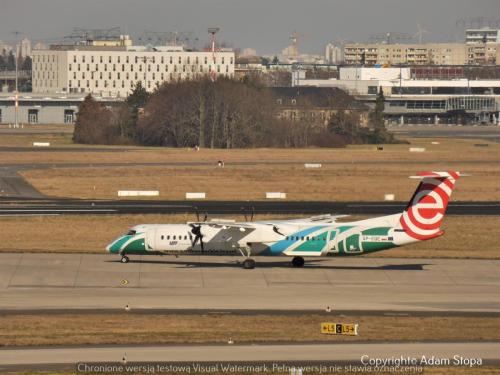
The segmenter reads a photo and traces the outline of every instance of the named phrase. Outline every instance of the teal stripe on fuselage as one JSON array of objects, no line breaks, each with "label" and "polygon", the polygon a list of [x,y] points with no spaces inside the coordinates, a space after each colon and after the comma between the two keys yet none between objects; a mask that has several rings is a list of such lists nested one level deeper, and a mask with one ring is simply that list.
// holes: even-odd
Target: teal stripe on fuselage
[{"label": "teal stripe on fuselage", "polygon": [[[280,255],[285,251],[291,246],[297,243],[299,241],[295,241],[283,239],[275,243],[269,247],[266,251],[261,254],[266,255]],[[316,226],[288,235],[288,238],[293,237],[297,237],[302,238],[300,237],[306,236],[315,231],[325,228],[324,226]]]},{"label": "teal stripe on fuselage", "polygon": [[123,244],[133,237],[130,235],[125,235],[119,238],[109,246],[109,252],[114,253],[118,253],[120,250]]}]

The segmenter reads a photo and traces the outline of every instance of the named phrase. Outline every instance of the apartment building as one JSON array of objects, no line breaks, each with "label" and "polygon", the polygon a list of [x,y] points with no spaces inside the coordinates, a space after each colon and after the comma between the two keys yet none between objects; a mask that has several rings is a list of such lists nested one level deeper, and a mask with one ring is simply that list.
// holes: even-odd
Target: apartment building
[{"label": "apartment building", "polygon": [[402,64],[409,65],[474,65],[499,64],[497,57],[500,50],[500,43],[472,43],[468,44],[452,43],[401,44],[356,44],[346,44],[344,47],[344,59],[346,64],[351,65],[398,65]]},{"label": "apartment building", "polygon": [[136,83],[140,82],[148,91],[152,91],[162,83],[177,80],[191,79],[202,75],[234,77],[235,53],[230,50],[224,50],[213,53],[209,51],[187,51],[181,46],[172,46],[150,47],[122,45],[118,46],[100,45],[72,45],[70,46],[54,46],[45,50],[34,50],[32,54],[32,84],[34,93],[90,93],[105,97],[115,96],[124,97],[130,93]]}]

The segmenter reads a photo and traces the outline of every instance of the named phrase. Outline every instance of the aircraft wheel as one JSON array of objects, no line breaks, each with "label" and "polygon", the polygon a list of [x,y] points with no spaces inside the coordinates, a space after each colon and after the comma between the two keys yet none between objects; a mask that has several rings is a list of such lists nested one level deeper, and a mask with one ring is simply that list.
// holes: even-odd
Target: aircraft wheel
[{"label": "aircraft wheel", "polygon": [[303,267],[305,262],[303,257],[297,256],[293,258],[292,263],[293,267]]},{"label": "aircraft wheel", "polygon": [[126,256],[122,256],[121,261],[123,263],[127,263],[129,262],[129,258]]},{"label": "aircraft wheel", "polygon": [[243,261],[243,268],[246,269],[254,269],[256,264],[255,260],[248,258]]}]

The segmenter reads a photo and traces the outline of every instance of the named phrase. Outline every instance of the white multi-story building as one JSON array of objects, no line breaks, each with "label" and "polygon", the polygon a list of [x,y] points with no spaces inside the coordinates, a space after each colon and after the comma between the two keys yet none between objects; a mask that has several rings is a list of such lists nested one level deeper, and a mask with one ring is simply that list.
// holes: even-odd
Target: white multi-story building
[{"label": "white multi-story building", "polygon": [[32,85],[34,93],[90,93],[106,97],[113,96],[125,97],[130,93],[136,83],[140,82],[148,91],[152,91],[158,86],[165,82],[195,78],[202,75],[233,77],[234,73],[235,55],[233,51],[225,50],[215,52],[187,51],[181,46],[146,47],[142,46],[84,46],[77,45],[53,47],[45,50],[33,50],[33,56]]},{"label": "white multi-story building", "polygon": [[325,48],[325,62],[329,64],[339,64],[343,62],[343,51],[341,47],[337,46],[332,43],[328,43]]},{"label": "white multi-story building", "polygon": [[21,57],[26,57],[31,56],[32,48],[31,42],[29,39],[25,38],[20,42],[20,43],[18,46],[18,50],[17,54],[23,56]]},{"label": "white multi-story building", "polygon": [[481,29],[470,29],[466,30],[466,44],[475,43],[500,43],[500,29],[483,28]]}]

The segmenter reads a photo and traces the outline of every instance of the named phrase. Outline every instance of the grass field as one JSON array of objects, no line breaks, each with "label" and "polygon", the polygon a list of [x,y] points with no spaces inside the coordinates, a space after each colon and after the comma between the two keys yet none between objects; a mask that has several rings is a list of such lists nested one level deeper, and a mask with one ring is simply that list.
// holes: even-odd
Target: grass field
[{"label": "grass field", "polygon": [[[128,147],[122,150],[111,146],[104,147],[114,152],[76,152],[70,144],[67,152],[0,152],[1,164],[22,163],[87,163],[83,167],[26,170],[21,174],[40,191],[50,196],[85,198],[117,198],[117,190],[160,190],[159,199],[183,199],[187,191],[205,191],[210,200],[231,199],[240,200],[263,199],[266,191],[285,191],[288,200],[382,200],[385,194],[395,194],[397,200],[408,200],[415,187],[415,181],[409,180],[408,176],[423,170],[459,170],[474,176],[461,180],[452,199],[459,200],[500,200],[500,144],[490,143],[488,147],[476,147],[477,143],[486,141],[447,139],[441,139],[439,145],[433,145],[430,139],[411,139],[411,146],[425,147],[428,151],[421,153],[408,152],[409,145],[385,145],[383,151],[377,151],[374,145],[351,146],[344,149],[274,149],[200,150]],[[145,166],[89,167],[88,163],[139,163],[200,162],[211,163],[206,166]],[[324,163],[321,169],[304,169],[304,162]],[[226,168],[217,168],[217,160],[225,160]],[[249,165],[237,166],[232,163],[245,162]]]},{"label": "grass field", "polygon": [[[75,345],[162,343],[225,343],[231,338],[237,343],[266,342],[300,342],[323,341],[327,342],[348,341],[365,341],[386,340],[390,341],[449,340],[500,340],[500,317],[411,317],[383,316],[329,316],[308,314],[300,315],[255,315],[247,316],[220,314],[200,315],[148,315],[128,313],[111,314],[43,315],[12,315],[0,316],[0,346]],[[320,322],[359,323],[358,336],[340,336],[320,334]],[[380,329],[380,327],[392,327],[389,329]]]},{"label": "grass field", "polygon": [[[0,252],[38,252],[103,253],[106,245],[134,225],[142,223],[180,223],[196,220],[195,215],[142,215],[92,216],[59,216],[37,217],[0,217]],[[445,235],[437,239],[403,247],[384,251],[370,255],[374,257],[431,258],[500,258],[500,244],[497,233],[500,223],[500,217],[462,216],[446,216],[443,225]],[[283,216],[263,215],[256,215],[255,220],[275,218],[284,218]],[[232,216],[237,220],[243,220],[242,216]]]},{"label": "grass field", "polygon": [[[73,145],[72,138],[73,125],[36,125],[24,124],[22,129],[13,129],[6,125],[0,125],[0,147],[10,146],[11,147],[32,147],[32,142],[50,142],[51,146],[69,146]],[[5,133],[5,131],[9,131],[11,133]]]},{"label": "grass field", "polygon": [[[432,144],[433,139],[414,138],[409,140],[411,144],[384,145],[383,151],[378,151],[376,145],[354,145],[341,149],[233,149],[229,150],[221,149],[214,150],[204,149],[197,151],[190,149],[178,149],[155,147],[127,147],[125,152],[76,152],[70,145],[67,152],[17,153],[0,151],[0,158],[3,164],[28,163],[55,163],[59,162],[78,163],[97,163],[101,162],[116,163],[137,163],[156,162],[160,163],[177,162],[211,162],[214,166],[218,160],[223,160],[227,163],[236,162],[290,161],[299,163],[310,162],[330,162],[355,163],[361,161],[390,161],[420,163],[425,166],[425,163],[438,161],[446,164],[467,161],[500,161],[500,144],[483,140],[439,139],[439,145]],[[121,146],[96,146],[72,145],[79,148],[107,148],[111,150],[123,150]],[[26,136],[24,146],[31,146],[33,141],[38,141],[41,135]],[[15,136],[11,135],[2,135],[2,145],[8,145]],[[423,147],[427,150],[421,153],[409,152],[409,147]],[[479,143],[487,143],[489,147],[475,147]],[[67,142],[68,135],[63,135],[61,142]]]},{"label": "grass field", "polygon": [[447,170],[451,168],[472,174],[472,176],[461,179],[453,196],[453,200],[471,201],[486,200],[500,200],[500,160],[497,164],[457,163],[451,166],[441,163],[437,165],[391,164],[360,165],[352,164],[325,164],[321,169],[306,169],[303,164],[287,165],[227,166],[221,169],[215,166],[193,167],[124,167],[102,168],[72,168],[23,171],[22,175],[42,193],[51,196],[98,199],[103,198],[117,198],[117,190],[157,190],[161,193],[157,199],[174,200],[183,200],[186,192],[200,191],[205,192],[209,200],[265,200],[265,192],[274,191],[286,192],[288,200],[353,201],[382,201],[385,194],[395,194],[396,199],[404,201],[409,200],[418,182],[407,177],[422,170]]}]

